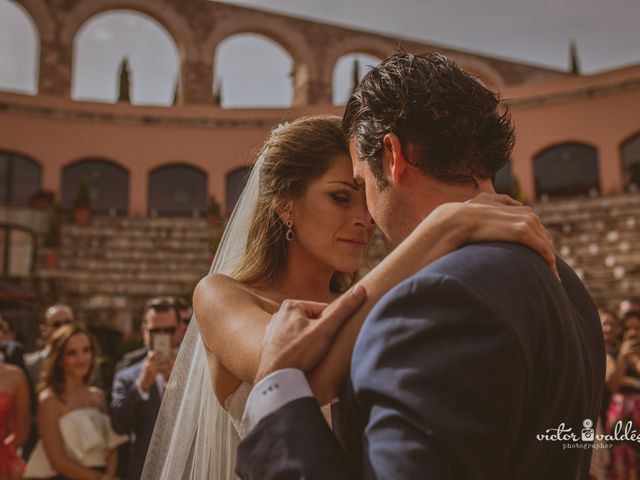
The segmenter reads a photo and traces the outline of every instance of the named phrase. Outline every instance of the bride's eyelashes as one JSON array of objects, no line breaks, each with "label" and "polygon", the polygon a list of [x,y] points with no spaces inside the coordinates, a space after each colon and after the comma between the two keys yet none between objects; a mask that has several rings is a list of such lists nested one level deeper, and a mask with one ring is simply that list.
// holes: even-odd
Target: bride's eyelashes
[{"label": "bride's eyelashes", "polygon": [[345,193],[330,193],[330,197],[337,203],[341,205],[348,205],[351,199],[350,195],[349,195]]}]

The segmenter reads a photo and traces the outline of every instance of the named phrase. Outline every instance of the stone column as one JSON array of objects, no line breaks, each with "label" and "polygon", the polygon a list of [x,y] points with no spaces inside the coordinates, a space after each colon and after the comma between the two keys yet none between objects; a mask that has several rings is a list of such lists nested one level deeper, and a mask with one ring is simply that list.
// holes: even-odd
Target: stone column
[{"label": "stone column", "polygon": [[184,61],[182,66],[181,83],[181,94],[178,103],[185,105],[199,104],[204,105],[211,105],[214,103],[213,84],[213,64],[200,61]]},{"label": "stone column", "polygon": [[71,94],[72,51],[72,46],[50,41],[51,42],[41,41],[39,76],[39,94],[52,95],[70,98]]},{"label": "stone column", "polygon": [[327,82],[322,73],[321,66],[318,65],[312,69],[306,64],[294,66],[293,80],[294,94],[293,106],[298,107],[305,106],[328,105],[332,105],[332,100],[331,81]]}]

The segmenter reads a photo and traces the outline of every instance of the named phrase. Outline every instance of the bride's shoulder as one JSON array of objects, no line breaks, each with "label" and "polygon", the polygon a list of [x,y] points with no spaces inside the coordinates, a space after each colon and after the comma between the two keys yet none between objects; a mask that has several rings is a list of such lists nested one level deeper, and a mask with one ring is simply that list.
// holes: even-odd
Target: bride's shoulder
[{"label": "bride's shoulder", "polygon": [[205,318],[218,317],[227,313],[236,313],[247,308],[263,307],[260,297],[255,294],[252,290],[242,283],[232,278],[222,274],[214,273],[216,274],[210,274],[201,279],[194,292],[193,303],[196,315],[196,318]]},{"label": "bride's shoulder", "polygon": [[210,301],[228,301],[230,297],[236,301],[240,295],[247,297],[252,296],[252,292],[244,285],[240,282],[226,275],[218,273],[213,273],[205,276],[198,283],[194,292],[194,302],[204,298]]}]

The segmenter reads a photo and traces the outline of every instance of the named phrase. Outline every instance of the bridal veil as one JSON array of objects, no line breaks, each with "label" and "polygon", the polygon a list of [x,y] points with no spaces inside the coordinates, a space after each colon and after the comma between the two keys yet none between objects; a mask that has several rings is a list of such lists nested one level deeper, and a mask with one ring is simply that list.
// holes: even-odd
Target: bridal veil
[{"label": "bridal veil", "polygon": [[[197,321],[191,321],[179,351],[161,406],[148,452],[142,476],[142,480],[227,480],[235,478],[234,472],[236,451],[240,440],[228,413],[219,403],[213,391],[205,349],[199,333]],[[260,169],[268,153],[268,142],[253,168],[246,185],[226,227],[209,272],[231,275],[239,266],[245,254],[249,228],[255,213],[258,196]]]}]

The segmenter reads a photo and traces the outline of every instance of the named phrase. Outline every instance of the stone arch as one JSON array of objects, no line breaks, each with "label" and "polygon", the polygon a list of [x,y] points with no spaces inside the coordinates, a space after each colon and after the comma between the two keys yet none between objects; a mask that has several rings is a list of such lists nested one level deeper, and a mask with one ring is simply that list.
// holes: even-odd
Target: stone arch
[{"label": "stone arch", "polygon": [[496,70],[487,62],[480,59],[465,55],[446,52],[445,55],[449,58],[455,61],[466,71],[480,78],[486,87],[494,91],[498,90],[506,84],[501,74]]},{"label": "stone arch", "polygon": [[66,209],[72,209],[75,198],[83,182],[87,182],[90,190],[92,211],[103,212],[115,212],[121,214],[128,213],[130,176],[128,169],[112,160],[99,157],[85,158],[71,162],[63,168],[61,190],[61,208]]},{"label": "stone arch", "polygon": [[329,48],[327,52],[322,52],[322,81],[327,87],[329,91],[329,98],[333,99],[333,81],[334,71],[339,60],[345,55],[357,53],[361,53],[384,59],[395,51],[395,45],[388,41],[376,37],[358,36],[347,39],[336,44]]},{"label": "stone arch", "polygon": [[28,206],[32,197],[41,190],[42,178],[42,166],[39,162],[28,156],[14,151],[4,150],[0,149],[0,204],[20,206]]},{"label": "stone arch", "polygon": [[536,198],[547,197],[559,197],[590,194],[594,191],[600,192],[600,174],[598,152],[597,147],[584,142],[574,141],[555,143],[543,149],[533,157],[534,169],[534,181]]},{"label": "stone arch", "polygon": [[630,136],[620,144],[620,149],[621,163],[623,178],[623,184],[625,188],[630,188],[633,184],[636,188],[640,187],[640,130]]},{"label": "stone arch", "polygon": [[158,22],[169,33],[178,49],[181,62],[195,60],[197,49],[194,35],[188,21],[170,4],[166,2],[159,2],[152,0],[84,0],[81,2],[77,2],[76,6],[65,16],[65,20],[62,26],[60,38],[63,44],[71,46],[76,35],[80,29],[91,17],[109,10],[132,10],[149,16]]},{"label": "stone arch", "polygon": [[206,39],[202,48],[203,62],[212,65],[219,45],[226,39],[236,34],[257,34],[265,37],[281,46],[291,57],[293,61],[293,106],[303,106],[310,103],[312,83],[318,76],[318,71],[312,60],[314,55],[305,37],[298,32],[292,29],[285,19],[271,18],[266,26],[262,18],[255,16],[261,12],[252,12],[248,11],[246,15],[235,17],[233,22],[219,22]]},{"label": "stone arch", "polygon": [[208,195],[208,173],[199,167],[184,162],[175,162],[158,166],[150,171],[148,177],[148,207],[150,215],[185,215],[202,214],[206,211]]},{"label": "stone arch", "polygon": [[[295,64],[293,59],[283,47],[269,38],[262,35],[245,33],[233,35],[226,38],[218,46],[214,63],[214,68],[216,72],[216,81],[222,81],[221,106],[228,108],[290,108],[294,98],[294,91],[291,76]],[[242,62],[237,60],[250,55],[254,62]],[[218,88],[217,83],[214,88]]]},{"label": "stone arch", "polygon": [[[84,22],[76,34],[73,44],[72,99],[80,100],[113,102],[118,100],[118,73],[123,58],[128,58],[131,86],[131,95],[130,102],[139,105],[157,105],[168,106],[174,103],[175,97],[176,79],[180,76],[181,64],[178,46],[168,30],[153,17],[136,10],[117,10],[102,11]],[[114,30],[120,34],[113,35]]]},{"label": "stone arch", "polygon": [[[7,55],[12,59],[11,65],[5,65],[0,71],[0,81],[2,90],[34,95],[38,93],[41,41],[41,35],[39,31],[39,26],[36,22],[32,13],[20,3],[8,0],[0,0],[7,16],[6,21],[15,15],[18,16],[6,32],[0,32],[0,57]],[[11,55],[15,48],[12,41],[18,40],[25,55]],[[40,14],[36,6],[40,4],[35,4],[31,6],[36,10],[36,14]],[[13,34],[19,35],[20,39],[12,38]],[[2,38],[7,34],[10,38]],[[46,24],[42,27],[47,29]]]},{"label": "stone arch", "polygon": [[55,40],[55,31],[56,27],[52,16],[45,0],[20,0],[19,5],[30,15],[31,19],[34,23],[39,36],[40,40],[44,42],[51,42]]},{"label": "stone arch", "polygon": [[225,204],[228,215],[232,212],[248,180],[250,174],[252,170],[252,166],[242,166],[232,170],[225,175]]},{"label": "stone arch", "polygon": [[[371,66],[376,66],[383,58],[362,52],[350,52],[338,58],[333,68],[331,83],[332,101],[333,105],[345,105],[351,91],[350,89],[353,85],[354,80],[353,75],[354,73],[353,57],[359,57],[359,81],[364,76]],[[364,56],[368,57],[364,61],[360,61]],[[345,66],[349,68],[348,73],[345,69]],[[347,60],[347,65],[344,64]]]}]

